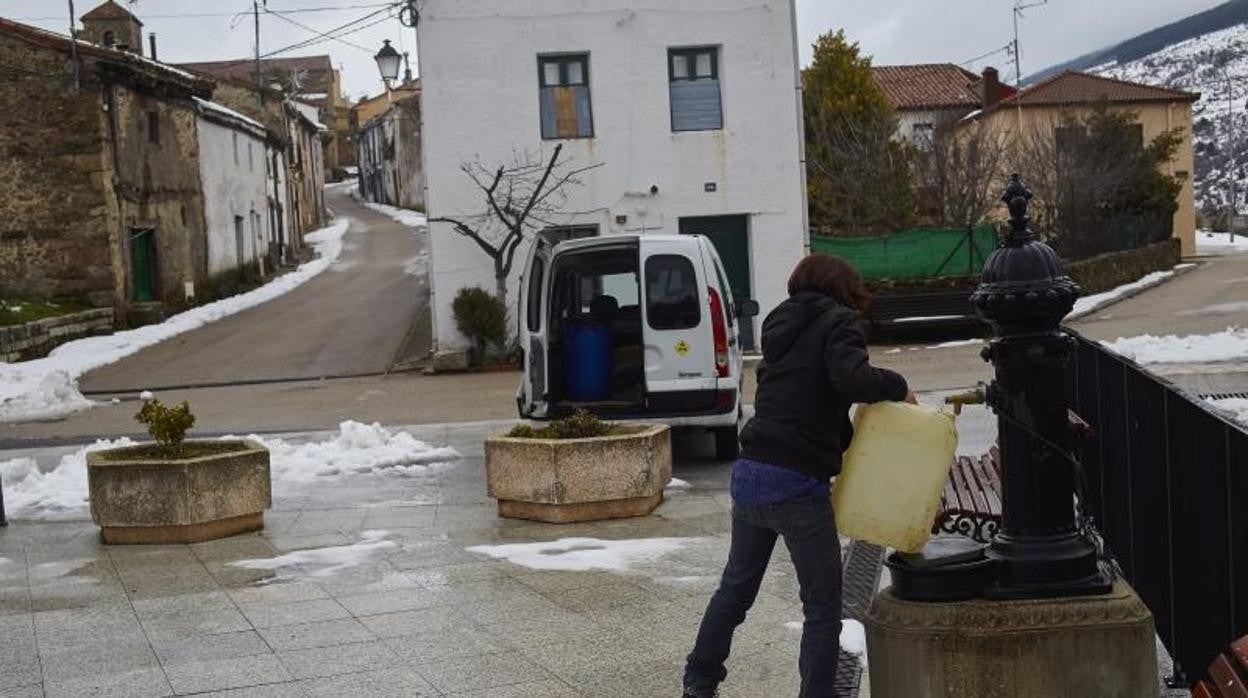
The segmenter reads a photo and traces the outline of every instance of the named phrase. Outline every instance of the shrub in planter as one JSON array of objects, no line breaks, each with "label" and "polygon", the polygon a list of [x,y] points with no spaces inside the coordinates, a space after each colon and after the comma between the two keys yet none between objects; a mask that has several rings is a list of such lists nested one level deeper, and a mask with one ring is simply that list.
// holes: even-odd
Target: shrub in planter
[{"label": "shrub in planter", "polygon": [[251,440],[184,440],[195,420],[187,402],[170,408],[155,400],[146,400],[135,419],[147,425],[155,443],[91,452],[86,456],[91,513],[106,543],[129,544],[160,544],[199,542],[263,528],[263,511],[271,505],[270,459],[266,447]]},{"label": "shrub in planter", "polygon": [[488,346],[500,347],[506,340],[507,309],[503,301],[478,287],[467,287],[460,290],[453,301],[452,307],[457,329],[473,342],[473,365],[480,366],[485,360]]},{"label": "shrub in planter", "polygon": [[580,412],[542,428],[522,424],[504,435],[488,438],[485,446],[488,494],[498,500],[500,516],[560,523],[649,515],[662,501],[664,488],[672,476],[670,428],[664,425],[606,423],[587,413]]}]

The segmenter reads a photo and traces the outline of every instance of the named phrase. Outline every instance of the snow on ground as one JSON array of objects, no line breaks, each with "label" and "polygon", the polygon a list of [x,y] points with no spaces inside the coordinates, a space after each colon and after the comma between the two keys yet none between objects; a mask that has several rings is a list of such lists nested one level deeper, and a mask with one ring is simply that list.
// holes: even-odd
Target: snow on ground
[{"label": "snow on ground", "polygon": [[1198,254],[1248,251],[1248,234],[1236,234],[1233,239],[1229,233],[1223,233],[1206,230],[1198,230],[1196,236],[1196,246]]},{"label": "snow on ground", "polygon": [[386,553],[398,549],[398,544],[385,539],[389,532],[381,530],[363,531],[360,542],[349,545],[300,550],[269,558],[242,560],[228,563],[232,566],[246,569],[265,570],[277,570],[287,568],[295,568],[309,577],[327,577],[348,569],[372,564]]},{"label": "snow on ground", "polygon": [[628,540],[603,540],[591,538],[565,538],[550,542],[476,546],[465,548],[470,552],[481,554],[497,559],[504,559],[514,564],[538,570],[582,571],[595,570],[625,571],[634,565],[652,561],[701,540],[697,538],[659,538]]},{"label": "snow on ground", "polygon": [[1228,398],[1230,399],[1212,400],[1207,400],[1208,403],[1218,410],[1226,414],[1233,420],[1247,427],[1248,427],[1248,399],[1238,398]]},{"label": "snow on ground", "polygon": [[418,211],[359,200],[360,204],[374,211],[390,217],[403,225],[414,228],[423,229],[428,223],[426,214]]},{"label": "snow on ground", "polygon": [[1190,364],[1228,362],[1248,360],[1248,331],[1233,327],[1222,332],[1206,335],[1194,335],[1184,336],[1168,335],[1164,336],[1144,335],[1101,343],[1109,350],[1142,364],[1164,364],[1181,363]]},{"label": "snow on ground", "polygon": [[305,240],[315,248],[319,257],[255,290],[196,307],[174,316],[161,323],[105,336],[90,337],[70,342],[55,348],[47,358],[15,363],[0,362],[0,422],[56,418],[94,405],[77,388],[77,379],[90,370],[116,362],[147,347],[273,299],[290,291],[327,269],[342,252],[342,239],[350,223],[343,219],[305,236]]},{"label": "snow on ground", "polygon": [[[461,457],[454,449],[431,446],[402,431],[392,431],[377,424],[367,425],[347,420],[341,424],[337,433],[324,439],[298,443],[252,435],[248,438],[261,443],[269,449],[271,458],[271,477],[275,489],[294,484],[326,481],[372,473],[403,476],[422,474],[434,466],[456,461]],[[9,517],[16,519],[61,519],[81,517],[88,504],[86,454],[91,451],[130,445],[135,443],[125,438],[115,441],[98,441],[64,457],[50,469],[42,470],[33,458],[22,457],[0,462],[0,475]]]},{"label": "snow on ground", "polygon": [[665,488],[676,489],[687,489],[691,486],[690,483],[682,479],[673,477],[669,481]]},{"label": "snow on ground", "polygon": [[[842,629],[839,640],[841,650],[858,658],[863,667],[867,666],[867,658],[865,629],[860,621],[845,618],[842,622]],[[792,631],[799,632],[803,631],[803,623],[799,621],[785,622],[785,627]]]},{"label": "snow on ground", "polygon": [[1193,264],[1180,264],[1169,270],[1152,272],[1134,282],[1128,283],[1102,293],[1082,297],[1076,300],[1074,307],[1064,320],[1070,321],[1085,316],[1134,293],[1159,285],[1172,277],[1179,271],[1193,267]]}]

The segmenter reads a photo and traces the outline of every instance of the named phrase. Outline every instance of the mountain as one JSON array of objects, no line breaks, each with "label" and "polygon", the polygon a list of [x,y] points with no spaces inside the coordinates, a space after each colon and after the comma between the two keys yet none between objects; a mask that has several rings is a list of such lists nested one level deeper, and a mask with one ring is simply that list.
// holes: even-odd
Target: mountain
[{"label": "mountain", "polygon": [[1119,63],[1128,63],[1150,55],[1182,42],[1248,22],[1248,0],[1230,0],[1221,5],[1149,31],[1110,47],[1088,53],[1071,60],[1042,70],[1023,79],[1024,86],[1064,70],[1087,70],[1092,67],[1112,62]]},{"label": "mountain", "polygon": [[1227,202],[1231,175],[1237,181],[1237,211],[1248,210],[1245,193],[1248,189],[1248,0],[1232,0],[1209,10],[1145,33],[1107,49],[1086,55],[1028,78],[1032,80],[1061,70],[1074,69],[1130,81],[1171,87],[1201,93],[1201,98],[1193,104],[1193,144],[1195,152],[1194,186],[1197,209],[1211,214]]}]

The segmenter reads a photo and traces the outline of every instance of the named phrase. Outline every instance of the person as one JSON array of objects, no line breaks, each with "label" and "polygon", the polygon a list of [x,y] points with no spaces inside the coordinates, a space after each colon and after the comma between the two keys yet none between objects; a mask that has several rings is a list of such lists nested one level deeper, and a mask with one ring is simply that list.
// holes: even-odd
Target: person
[{"label": "person", "polygon": [[838,257],[815,254],[801,260],[788,281],[789,297],[764,319],[754,416],[741,433],[742,452],[732,469],[731,492],[733,503],[730,551],[721,581],[706,610],[683,676],[685,698],[714,697],[724,678],[733,635],[754,602],[778,537],[783,537],[796,571],[804,616],[799,665],[802,698],[833,696],[839,652],[842,589],[840,547],[829,496],[829,482],[838,472],[853,431],[848,416],[850,404],[916,400],[902,375],[870,365],[859,316],[871,300],[856,269]]}]

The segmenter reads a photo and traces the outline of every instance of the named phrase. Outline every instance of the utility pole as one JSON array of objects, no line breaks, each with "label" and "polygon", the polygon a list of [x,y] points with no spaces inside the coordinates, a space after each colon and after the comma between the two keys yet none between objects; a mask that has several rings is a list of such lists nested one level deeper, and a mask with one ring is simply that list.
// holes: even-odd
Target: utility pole
[{"label": "utility pole", "polygon": [[1019,19],[1023,16],[1022,11],[1026,9],[1046,5],[1049,0],[1040,0],[1035,2],[1025,3],[1024,0],[1015,0],[1015,4],[1013,10],[1013,22],[1014,36],[1013,45],[1014,49],[1015,79],[1015,84],[1021,84],[1021,49],[1019,41]]},{"label": "utility pole", "polygon": [[1228,204],[1227,211],[1230,240],[1233,244],[1235,237],[1236,200],[1235,150],[1236,144],[1234,114],[1234,83],[1229,72],[1224,69],[1227,86],[1227,147],[1229,159],[1227,170]]},{"label": "utility pole", "polygon": [[81,90],[81,79],[80,64],[76,36],[76,21],[75,10],[73,0],[68,0],[70,25],[69,34],[71,39],[70,44],[71,62],[73,65],[73,88],[75,92]]},{"label": "utility pole", "polygon": [[[260,23],[259,0],[253,0],[253,9],[255,44],[255,57],[254,68],[258,105],[259,109],[263,112],[264,106],[264,97],[261,70],[260,45]],[[267,0],[265,0],[265,5],[267,10]]]}]

